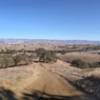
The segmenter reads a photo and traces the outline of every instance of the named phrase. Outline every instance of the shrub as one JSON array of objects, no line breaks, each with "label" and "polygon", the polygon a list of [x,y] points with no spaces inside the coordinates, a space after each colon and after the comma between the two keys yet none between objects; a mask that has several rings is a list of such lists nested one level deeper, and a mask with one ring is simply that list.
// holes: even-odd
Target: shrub
[{"label": "shrub", "polygon": [[72,66],[74,66],[80,68],[93,68],[100,67],[100,63],[98,62],[91,62],[85,61],[81,59],[75,59],[71,62]]},{"label": "shrub", "polygon": [[42,62],[48,63],[51,62],[56,62],[57,58],[55,53],[53,51],[49,51],[42,48],[40,48],[36,50],[37,56],[38,58],[39,56],[39,61]]},{"label": "shrub", "polygon": [[62,50],[61,53],[62,55],[66,54],[67,51],[66,50]]},{"label": "shrub", "polygon": [[100,67],[100,63],[98,62],[91,62],[93,63],[89,63],[89,67],[92,68]]},{"label": "shrub", "polygon": [[31,63],[32,61],[32,60],[28,55],[24,54],[18,54],[13,57],[15,66],[22,65],[27,65]]},{"label": "shrub", "polygon": [[11,55],[5,54],[1,54],[0,57],[0,68],[5,68],[14,66],[14,61]]},{"label": "shrub", "polygon": [[35,51],[38,57],[39,57],[46,52],[46,50],[42,48],[40,48]]},{"label": "shrub", "polygon": [[17,66],[22,65],[27,65],[31,63],[32,62],[32,58],[25,54],[17,54],[15,55],[3,53],[4,54],[0,54],[0,68],[4,68]]},{"label": "shrub", "polygon": [[85,62],[80,59],[75,59],[71,62],[72,66],[80,67],[78,68],[85,68],[83,67],[87,66]]}]

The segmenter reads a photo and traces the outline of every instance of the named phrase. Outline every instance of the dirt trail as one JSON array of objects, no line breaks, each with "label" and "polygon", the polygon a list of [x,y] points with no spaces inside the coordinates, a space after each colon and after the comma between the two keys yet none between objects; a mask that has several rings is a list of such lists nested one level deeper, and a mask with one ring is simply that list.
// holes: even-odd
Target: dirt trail
[{"label": "dirt trail", "polygon": [[46,68],[46,69],[52,72],[57,74],[58,75],[59,75],[72,82],[82,79],[83,79],[84,75],[83,71],[81,69],[77,68],[76,68],[72,66],[68,63],[64,62],[60,60],[59,60],[54,64],[42,64],[40,65]]},{"label": "dirt trail", "polygon": [[56,95],[69,96],[78,95],[81,93],[78,91],[66,81],[62,78],[60,76],[53,74],[55,73],[50,72],[42,67],[38,66],[34,71],[33,78],[29,85],[28,84],[26,88],[24,89],[29,90],[31,90],[32,89],[40,91],[51,95]]},{"label": "dirt trail", "polygon": [[[48,94],[54,95],[71,96],[77,96],[81,94],[82,94],[82,93],[74,88],[70,83],[65,80],[60,76],[56,73],[51,70],[50,72],[49,68],[51,65],[51,69],[53,68],[59,73],[60,71],[60,73],[64,73],[63,75],[67,76],[67,73],[65,74],[62,69],[67,69],[63,66],[65,66],[65,64],[63,64],[63,62],[58,61],[58,62],[53,65],[54,64],[48,64],[34,63],[28,66],[24,66],[11,68],[3,69],[0,70],[0,84],[1,88],[2,86],[8,89],[12,89],[10,90],[15,91],[18,96],[22,96],[22,93],[26,92],[27,93],[34,90],[40,91]],[[58,67],[58,69],[56,69],[53,67]],[[62,68],[59,67],[62,66]],[[67,72],[69,72],[68,70]],[[67,66],[67,63],[66,65]],[[61,68],[61,71],[60,70]]]},{"label": "dirt trail", "polygon": [[[74,97],[80,96],[78,97],[82,96],[84,98],[84,93],[79,91],[79,90],[75,88],[72,84],[69,83],[69,81],[74,82],[78,80],[79,80],[83,79],[83,75],[85,77],[90,76],[95,74],[93,73],[97,73],[97,77],[100,74],[98,70],[100,70],[99,68],[97,69],[93,69],[88,71],[90,72],[88,74],[86,70],[83,71],[80,69],[70,66],[70,64],[59,60],[55,63],[48,64],[42,63],[34,63],[30,65],[26,66],[22,66],[18,67],[18,66],[13,68],[1,69],[0,72],[0,87],[4,87],[4,88],[12,90],[17,95],[18,99],[18,100],[22,100],[19,98],[23,97],[23,93],[27,93],[31,94],[32,91],[39,91],[39,92],[48,94],[52,95],[69,96],[71,97],[76,96]],[[88,95],[89,99],[79,99],[80,100],[90,100],[91,96],[92,95]],[[92,99],[95,100],[99,100],[97,99]],[[82,86],[84,85],[83,83]],[[95,98],[94,95],[93,97]],[[30,98],[29,100],[31,100]]]}]

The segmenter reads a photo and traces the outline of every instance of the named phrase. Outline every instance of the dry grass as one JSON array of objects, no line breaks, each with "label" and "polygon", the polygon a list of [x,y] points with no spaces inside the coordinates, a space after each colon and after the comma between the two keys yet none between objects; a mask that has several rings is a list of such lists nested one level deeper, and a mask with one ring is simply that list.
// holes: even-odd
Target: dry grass
[{"label": "dry grass", "polygon": [[89,68],[86,72],[86,70],[84,71],[87,78],[88,75],[88,77],[92,77],[100,79],[100,68],[95,68],[91,69],[89,71]]},{"label": "dry grass", "polygon": [[65,55],[61,56],[61,60],[62,59],[65,61],[69,61],[70,62],[75,59],[81,59],[85,61],[92,62],[96,62],[100,61],[100,55],[96,54],[94,54],[87,52],[89,53],[83,52],[74,52],[72,53],[66,53]]},{"label": "dry grass", "polygon": [[[81,94],[81,92],[77,90],[67,81],[62,77],[58,74],[60,74],[64,76],[65,74],[65,77],[68,71],[66,70],[73,71],[77,70],[78,69],[74,69],[70,68],[70,65],[65,63],[61,61],[59,61],[54,64],[50,64],[36,63],[30,64],[32,65],[18,67],[3,69],[0,70],[0,84],[1,88],[2,86],[13,91],[15,91],[15,92],[18,96],[22,96],[21,93],[25,92],[29,92],[33,90],[41,91],[42,92],[53,95],[72,96],[77,96]],[[69,73],[69,77],[71,74],[73,73]],[[50,69],[51,66],[51,71]],[[61,68],[61,72],[60,70]],[[68,68],[70,69],[67,69]]]}]

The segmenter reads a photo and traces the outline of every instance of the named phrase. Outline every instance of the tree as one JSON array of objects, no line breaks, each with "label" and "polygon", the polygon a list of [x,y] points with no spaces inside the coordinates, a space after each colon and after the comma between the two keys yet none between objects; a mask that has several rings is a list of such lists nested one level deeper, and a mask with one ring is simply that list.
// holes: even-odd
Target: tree
[{"label": "tree", "polygon": [[24,54],[20,54],[16,55],[13,57],[15,65],[15,66],[20,65],[27,65],[31,63],[32,61],[32,60],[28,55]]},{"label": "tree", "polygon": [[7,54],[1,54],[0,57],[0,68],[5,68],[14,66],[14,61],[11,55]]},{"label": "tree", "polygon": [[37,57],[39,57],[39,62],[43,62],[47,63],[52,62],[56,62],[57,58],[55,53],[52,51],[46,50],[42,48],[40,48],[36,50]]}]

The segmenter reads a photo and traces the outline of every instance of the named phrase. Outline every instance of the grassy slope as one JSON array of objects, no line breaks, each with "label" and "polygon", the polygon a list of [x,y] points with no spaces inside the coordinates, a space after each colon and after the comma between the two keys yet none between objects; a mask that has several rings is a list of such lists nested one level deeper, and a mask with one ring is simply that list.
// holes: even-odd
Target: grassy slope
[{"label": "grassy slope", "polygon": [[[54,95],[59,95],[70,96],[74,96],[82,94],[77,90],[70,84],[62,78],[59,74],[59,73],[60,69],[63,69],[67,70],[68,67],[71,72],[72,70],[73,72],[73,70],[69,68],[70,66],[61,61],[56,62],[58,63],[52,64],[44,64],[34,63],[28,66],[14,67],[15,68],[1,69],[0,72],[0,85],[8,89],[12,89],[11,90],[16,92],[17,95],[21,95],[22,92],[29,92],[33,90],[37,90],[43,92]],[[66,75],[66,70],[65,73],[61,70],[60,74],[61,73],[63,73],[63,75]],[[50,68],[51,66],[51,70],[50,72]]]}]

